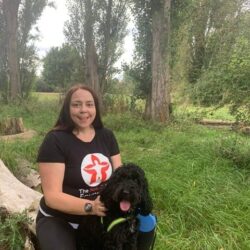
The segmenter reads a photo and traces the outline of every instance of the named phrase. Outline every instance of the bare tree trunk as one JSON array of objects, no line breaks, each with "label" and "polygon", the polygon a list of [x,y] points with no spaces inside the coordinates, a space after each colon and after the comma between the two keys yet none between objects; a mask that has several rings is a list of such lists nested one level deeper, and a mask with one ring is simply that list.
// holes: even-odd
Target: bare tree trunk
[{"label": "bare tree trunk", "polygon": [[107,78],[108,64],[108,60],[110,57],[110,46],[111,36],[110,32],[111,20],[112,14],[113,0],[108,0],[107,7],[106,20],[105,24],[104,43],[104,53],[102,66],[100,76],[100,81],[101,93],[103,94],[105,90],[105,88],[107,84]]},{"label": "bare tree trunk", "polygon": [[170,55],[169,47],[170,25],[170,14],[171,0],[162,0],[164,1],[159,1],[159,5],[156,4],[152,17],[152,36],[153,40],[152,45],[152,75],[151,110],[151,119],[155,121],[165,122],[170,120],[170,87],[169,64],[169,53]]},{"label": "bare tree trunk", "polygon": [[85,6],[86,20],[85,38],[86,44],[86,73],[86,80],[90,87],[92,87],[100,98],[100,89],[98,71],[98,59],[94,38],[94,20],[93,5],[92,0],[87,0],[85,1],[84,2]]},{"label": "bare tree trunk", "polygon": [[99,96],[100,90],[98,73],[98,62],[96,50],[95,45],[93,40],[86,44],[86,78],[87,82],[95,91]]},{"label": "bare tree trunk", "polygon": [[19,62],[18,58],[17,39],[18,17],[18,10],[20,3],[21,0],[3,0],[3,6],[4,14],[6,22],[7,42],[7,52],[8,70],[10,85],[10,99],[13,100],[19,96],[20,96],[21,92],[20,77]]}]

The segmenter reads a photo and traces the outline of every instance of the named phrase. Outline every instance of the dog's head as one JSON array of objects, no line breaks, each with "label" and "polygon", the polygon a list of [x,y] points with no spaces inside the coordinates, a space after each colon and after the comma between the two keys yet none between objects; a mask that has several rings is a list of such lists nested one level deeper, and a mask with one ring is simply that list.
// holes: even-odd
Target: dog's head
[{"label": "dog's head", "polygon": [[139,214],[145,215],[150,213],[152,209],[152,202],[149,193],[147,180],[144,172],[141,168],[133,164],[124,164],[124,165],[115,170],[115,171],[109,180],[105,188],[101,194],[101,200],[104,204],[107,209],[111,212],[118,212],[122,214],[141,213]]}]

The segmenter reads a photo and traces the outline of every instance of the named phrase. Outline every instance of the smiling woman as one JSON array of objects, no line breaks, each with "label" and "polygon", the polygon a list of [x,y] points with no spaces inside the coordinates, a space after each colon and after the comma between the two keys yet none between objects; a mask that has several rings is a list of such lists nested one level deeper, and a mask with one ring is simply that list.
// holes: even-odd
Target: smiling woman
[{"label": "smiling woman", "polygon": [[[75,240],[78,233],[77,229],[82,220],[84,215],[104,216],[106,210],[98,195],[105,186],[113,171],[121,165],[121,159],[117,142],[113,133],[108,129],[104,128],[101,120],[97,96],[93,90],[86,86],[82,85],[75,85],[69,89],[66,95],[57,121],[54,127],[46,136],[40,148],[37,161],[38,161],[43,193],[44,195],[40,203],[40,208],[37,219],[37,235],[42,250],[57,249],[76,249],[77,244],[82,244],[81,239]],[[53,238],[53,234],[62,235],[57,239]],[[48,228],[53,231],[48,234]]]}]

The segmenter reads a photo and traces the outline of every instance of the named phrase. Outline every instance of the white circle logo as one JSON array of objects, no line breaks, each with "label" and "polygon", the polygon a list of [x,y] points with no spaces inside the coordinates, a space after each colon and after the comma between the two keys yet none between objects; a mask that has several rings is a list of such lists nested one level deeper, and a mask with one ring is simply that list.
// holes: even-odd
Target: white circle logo
[{"label": "white circle logo", "polygon": [[85,182],[88,186],[94,187],[99,185],[100,183],[105,181],[109,179],[112,173],[112,167],[108,158],[102,154],[98,153],[92,153],[94,154],[89,154],[85,156],[82,162],[81,167],[81,171],[82,177]]}]

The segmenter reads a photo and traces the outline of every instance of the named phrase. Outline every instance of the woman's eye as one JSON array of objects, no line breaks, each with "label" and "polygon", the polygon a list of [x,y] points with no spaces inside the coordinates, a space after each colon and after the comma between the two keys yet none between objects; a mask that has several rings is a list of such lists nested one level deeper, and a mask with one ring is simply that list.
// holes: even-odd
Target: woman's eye
[{"label": "woman's eye", "polygon": [[90,107],[94,107],[95,106],[94,103],[87,103],[87,106]]},{"label": "woman's eye", "polygon": [[81,105],[80,103],[73,103],[72,106],[73,107],[77,108],[82,106]]}]

